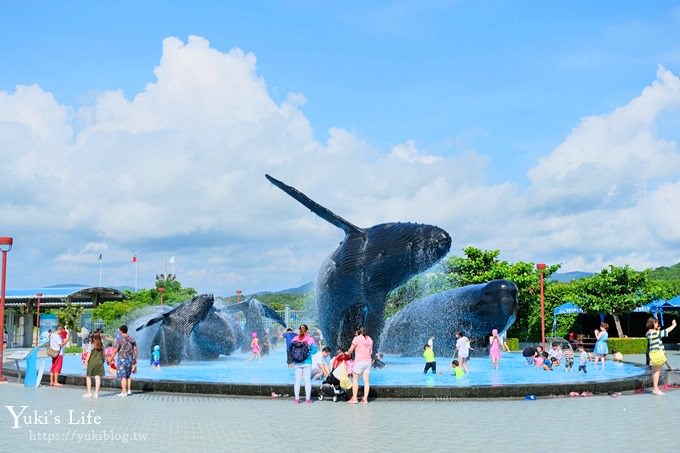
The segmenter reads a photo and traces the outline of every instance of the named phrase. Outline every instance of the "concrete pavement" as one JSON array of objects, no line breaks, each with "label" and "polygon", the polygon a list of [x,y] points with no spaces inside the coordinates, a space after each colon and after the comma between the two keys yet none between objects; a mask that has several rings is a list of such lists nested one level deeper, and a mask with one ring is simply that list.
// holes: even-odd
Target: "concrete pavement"
[{"label": "concrete pavement", "polygon": [[[244,398],[152,393],[138,393],[122,398],[108,389],[97,399],[83,399],[84,388],[66,387],[59,388],[41,387],[37,389],[9,382],[0,386],[0,451],[17,452],[56,449],[73,452],[120,448],[130,451],[190,451],[194,452],[237,451],[297,451],[304,449],[339,451],[358,449],[365,451],[454,451],[458,452],[519,451],[581,451],[588,448],[603,451],[632,452],[675,448],[677,422],[680,418],[680,390],[670,390],[663,396],[625,394],[618,397],[607,396],[524,399],[472,400],[376,400],[367,405],[348,405],[342,402],[316,401],[311,405],[295,405],[291,398]],[[680,352],[668,351],[668,357],[674,367],[680,366]],[[626,357],[638,362],[644,358]]]}]

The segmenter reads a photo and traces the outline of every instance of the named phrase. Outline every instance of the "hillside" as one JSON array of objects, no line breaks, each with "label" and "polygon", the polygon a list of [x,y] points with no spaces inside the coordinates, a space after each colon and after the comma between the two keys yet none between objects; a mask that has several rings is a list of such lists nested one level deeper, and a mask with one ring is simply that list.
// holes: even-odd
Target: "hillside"
[{"label": "hillside", "polygon": [[674,265],[669,267],[661,267],[650,270],[650,274],[649,275],[651,279],[660,280],[680,280],[680,262]]}]

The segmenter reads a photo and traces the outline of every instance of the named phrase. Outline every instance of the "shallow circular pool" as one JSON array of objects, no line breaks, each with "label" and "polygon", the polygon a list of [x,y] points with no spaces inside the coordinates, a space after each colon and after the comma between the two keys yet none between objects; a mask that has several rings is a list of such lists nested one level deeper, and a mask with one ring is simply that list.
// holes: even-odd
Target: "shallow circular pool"
[{"label": "shallow circular pool", "polygon": [[[594,367],[591,361],[587,365],[587,374],[577,372],[578,358],[571,372],[566,372],[564,367],[557,367],[551,372],[527,364],[520,353],[505,353],[497,370],[493,369],[489,357],[473,357],[470,361],[471,372],[461,379],[453,375],[449,358],[437,357],[437,375],[423,373],[424,363],[422,358],[385,355],[385,368],[371,370],[371,385],[397,387],[403,386],[414,387],[456,387],[586,383],[608,381],[636,377],[646,373],[645,368],[632,364],[608,361],[605,366]],[[137,373],[132,377],[150,380],[246,384],[253,385],[284,385],[294,383],[294,370],[287,367],[285,352],[280,348],[259,361],[246,361],[248,354],[237,353],[231,356],[224,356],[214,361],[184,361],[179,365],[161,367],[160,372],[156,372],[147,361],[140,361]],[[65,357],[62,373],[70,375],[85,375],[79,355],[70,354]],[[46,373],[49,369],[49,362],[46,362]]]}]

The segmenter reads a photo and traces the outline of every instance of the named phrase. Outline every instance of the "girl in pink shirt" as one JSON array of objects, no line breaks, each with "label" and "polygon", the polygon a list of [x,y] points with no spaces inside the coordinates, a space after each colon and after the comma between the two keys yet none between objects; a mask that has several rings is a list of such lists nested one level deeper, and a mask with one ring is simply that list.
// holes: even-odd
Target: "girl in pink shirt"
[{"label": "girl in pink shirt", "polygon": [[347,402],[350,404],[357,404],[358,385],[359,377],[363,377],[364,387],[363,397],[361,403],[368,404],[368,396],[370,389],[369,377],[372,364],[372,355],[373,341],[365,332],[364,327],[359,327],[350,347],[346,354],[355,353],[354,367],[353,371],[354,377],[352,385],[353,391],[352,398]]}]

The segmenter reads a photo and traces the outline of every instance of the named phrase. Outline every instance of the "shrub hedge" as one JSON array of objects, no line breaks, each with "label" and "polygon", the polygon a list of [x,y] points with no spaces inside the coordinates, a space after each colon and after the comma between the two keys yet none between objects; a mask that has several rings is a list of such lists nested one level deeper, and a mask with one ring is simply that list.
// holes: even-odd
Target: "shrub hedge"
[{"label": "shrub hedge", "polygon": [[519,343],[520,343],[518,338],[507,338],[507,339],[506,343],[510,351],[518,351],[519,349]]},{"label": "shrub hedge", "polygon": [[610,353],[617,352],[624,354],[645,354],[647,346],[647,338],[610,338],[608,340],[608,345]]}]

